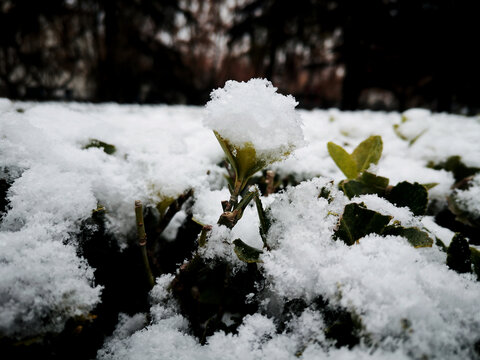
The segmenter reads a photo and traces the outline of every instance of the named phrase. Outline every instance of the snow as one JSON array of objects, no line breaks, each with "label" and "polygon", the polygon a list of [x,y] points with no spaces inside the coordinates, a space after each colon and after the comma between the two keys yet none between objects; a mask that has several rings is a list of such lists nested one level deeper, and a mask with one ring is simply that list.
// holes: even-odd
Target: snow
[{"label": "snow", "polygon": [[[292,157],[271,166],[279,176],[294,175],[301,184],[261,199],[273,223],[266,239],[272,251],[264,251],[258,268],[267,280],[264,289],[244,300],[259,303],[259,312],[245,317],[236,335],[219,331],[209,337],[204,347],[189,331],[189,323],[168,289],[174,273],[161,276],[152,292],[150,314],[120,315],[118,327],[97,354],[99,359],[351,359],[412,359],[479,358],[473,349],[480,332],[479,300],[480,286],[473,275],[455,273],[445,265],[446,254],[438,247],[415,249],[403,237],[369,234],[352,247],[331,239],[346,203],[364,203],[368,208],[393,217],[392,222],[424,229],[448,246],[454,233],[435,223],[433,216],[414,216],[409,209],[397,207],[373,194],[348,200],[335,186],[344,177],[327,153],[326,142],[333,141],[350,152],[370,135],[382,135],[384,150],[378,165],[369,170],[390,179],[391,186],[402,181],[439,184],[429,191],[429,200],[439,209],[445,206],[455,180],[450,172],[428,168],[427,163],[444,161],[450,156],[459,154],[466,165],[480,167],[480,123],[479,119],[414,109],[403,114],[365,111],[343,112],[336,110],[294,110],[296,103],[292,97],[280,95],[270,83],[259,79],[244,83],[228,82],[224,88],[215,90],[207,107],[118,105],[114,104],[28,103],[0,99],[0,176],[12,184],[7,193],[9,207],[0,224],[0,336],[23,338],[61,330],[70,317],[86,315],[99,303],[102,289],[95,282],[94,271],[78,251],[80,226],[100,204],[107,209],[108,229],[124,248],[135,229],[133,202],[138,198],[148,207],[194,189],[192,215],[199,221],[213,226],[207,245],[199,254],[208,260],[230,262],[237,271],[244,267],[233,251],[232,240],[240,238],[252,247],[262,248],[256,209],[250,205],[234,229],[215,225],[222,210],[220,201],[228,199],[224,169],[218,165],[224,156],[211,129],[240,148],[248,142],[267,157],[297,148]],[[323,313],[314,304],[319,298],[358,317],[362,341],[352,348],[338,348],[324,335],[328,325]],[[480,179],[477,174],[468,190],[454,192],[467,209],[478,215]],[[302,299],[306,305],[279,330],[278,319],[288,301]],[[181,210],[167,229],[166,237],[171,241],[188,214]],[[116,152],[110,155],[98,148],[84,148],[93,138],[115,146]],[[323,187],[330,192],[329,200],[318,196]]]},{"label": "snow", "polygon": [[303,144],[303,136],[301,126],[301,118],[295,110],[297,103],[291,95],[285,96],[276,92],[277,88],[270,82],[264,79],[252,79],[247,82],[227,81],[224,87],[212,91],[210,100],[207,104],[204,122],[207,127],[218,132],[222,138],[227,139],[232,145],[238,149],[242,148],[247,144],[253,145],[258,157],[268,159],[278,159],[283,158],[285,153],[289,153]]},{"label": "snow", "polygon": [[464,190],[455,189],[453,192],[453,196],[459,209],[472,215],[476,218],[480,218],[480,174],[478,174],[473,177],[468,185],[468,189]]}]

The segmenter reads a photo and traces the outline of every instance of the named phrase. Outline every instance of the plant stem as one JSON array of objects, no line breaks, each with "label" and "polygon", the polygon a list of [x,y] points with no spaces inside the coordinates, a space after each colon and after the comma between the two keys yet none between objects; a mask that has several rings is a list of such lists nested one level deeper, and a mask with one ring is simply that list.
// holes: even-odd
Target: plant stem
[{"label": "plant stem", "polygon": [[261,200],[257,191],[255,194],[254,199],[256,206],[260,224],[260,233],[264,246],[267,250],[271,250],[270,249],[267,243],[268,223],[265,214]]},{"label": "plant stem", "polygon": [[137,228],[138,240],[138,244],[140,248],[146,277],[150,288],[153,288],[154,284],[154,280],[149,263],[146,245],[147,241],[147,236],[145,231],[143,215],[143,207],[141,201],[137,200],[135,202],[135,209]]}]

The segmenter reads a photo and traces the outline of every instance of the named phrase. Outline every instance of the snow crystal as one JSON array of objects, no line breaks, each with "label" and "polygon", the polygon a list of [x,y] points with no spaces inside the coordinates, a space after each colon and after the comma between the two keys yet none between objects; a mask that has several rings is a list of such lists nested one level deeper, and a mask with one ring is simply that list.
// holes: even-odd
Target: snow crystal
[{"label": "snow crystal", "polygon": [[247,144],[253,145],[259,157],[270,159],[277,159],[303,144],[303,136],[301,126],[301,118],[295,110],[297,103],[291,95],[285,96],[277,93],[277,88],[270,82],[264,79],[252,79],[247,82],[227,81],[224,87],[212,91],[211,96],[212,100],[207,103],[206,108],[207,113],[204,120],[206,126],[218,132],[223,138],[228,140],[235,147],[242,148]]}]

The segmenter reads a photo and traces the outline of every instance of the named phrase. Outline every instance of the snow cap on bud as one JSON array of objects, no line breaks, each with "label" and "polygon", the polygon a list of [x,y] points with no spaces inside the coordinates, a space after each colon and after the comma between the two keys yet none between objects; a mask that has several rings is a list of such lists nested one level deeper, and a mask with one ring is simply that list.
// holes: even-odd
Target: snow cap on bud
[{"label": "snow cap on bud", "polygon": [[210,100],[206,105],[207,114],[203,124],[215,131],[217,138],[221,138],[233,149],[233,153],[245,148],[254,149],[256,158],[266,164],[285,158],[296,148],[302,146],[304,142],[303,133],[301,128],[302,122],[300,116],[295,110],[297,103],[291,95],[285,96],[277,93],[277,89],[269,80],[253,78],[247,82],[227,81],[224,87],[212,91]]}]

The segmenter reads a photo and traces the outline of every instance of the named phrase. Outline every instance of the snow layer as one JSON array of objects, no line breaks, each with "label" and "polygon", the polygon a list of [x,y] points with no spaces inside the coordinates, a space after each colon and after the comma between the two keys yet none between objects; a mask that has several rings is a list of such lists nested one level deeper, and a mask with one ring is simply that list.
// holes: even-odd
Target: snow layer
[{"label": "snow layer", "polygon": [[[87,314],[99,300],[101,288],[95,285],[92,268],[78,255],[76,238],[81,224],[100,203],[108,210],[108,227],[122,246],[134,228],[133,200],[138,199],[151,206],[167,198],[174,198],[188,189],[194,188],[194,217],[213,225],[222,211],[219,201],[228,198],[219,164],[223,154],[212,132],[203,125],[201,119],[215,129],[234,129],[232,134],[222,134],[232,141],[243,130],[247,135],[238,136],[238,145],[249,141],[263,151],[302,142],[296,131],[302,117],[307,146],[297,150],[295,156],[273,166],[279,176],[293,174],[298,180],[309,180],[282,193],[262,198],[273,222],[268,238],[272,251],[263,253],[260,267],[267,279],[261,311],[245,318],[237,335],[215,333],[203,347],[188,333],[188,324],[166,289],[173,276],[159,278],[152,294],[152,323],[139,331],[145,316],[121,317],[118,330],[98,354],[99,359],[237,359],[244,358],[267,359],[306,359],[359,359],[476,358],[473,348],[480,332],[478,305],[480,287],[472,276],[456,274],[445,266],[445,255],[439,248],[413,249],[404,238],[368,235],[351,247],[332,239],[332,234],[345,205],[350,202],[329,181],[344,178],[328,155],[325,143],[332,141],[351,151],[369,135],[381,134],[384,145],[383,157],[373,171],[389,178],[392,185],[404,180],[439,184],[430,191],[430,199],[442,207],[454,181],[452,173],[426,168],[427,163],[445,161],[450,155],[460,155],[466,165],[480,167],[480,123],[478,119],[416,110],[403,114],[378,112],[294,111],[295,100],[278,94],[271,84],[258,80],[243,85],[232,83],[215,92],[207,110],[193,107],[93,105],[88,104],[18,103],[0,100],[0,175],[12,184],[8,192],[9,207],[0,225],[0,334],[10,336],[33,336],[44,331],[60,331],[68,317]],[[358,316],[362,326],[362,335],[369,340],[354,347],[337,349],[324,337],[325,319],[310,303],[319,297]],[[231,241],[238,237],[252,246],[262,247],[255,210],[249,207],[233,231],[216,226],[203,255],[208,258],[235,262]],[[435,224],[431,217],[414,217],[406,208],[397,208],[375,196],[367,195],[351,201],[364,203],[370,208],[392,216],[405,226],[418,226],[428,230],[448,245],[453,233]],[[304,299],[308,306],[279,333],[276,327],[276,318],[287,300]],[[110,156],[99,148],[84,149],[92,138],[115,145],[117,151]],[[268,135],[291,125],[292,129],[270,141]],[[169,230],[173,235],[186,214],[181,214]],[[317,196],[324,186],[332,193],[329,200]],[[232,102],[232,93],[243,95],[237,104]],[[263,101],[269,109],[264,112],[258,108]],[[249,118],[244,114],[261,114],[260,118]],[[258,93],[248,90],[252,85]]]},{"label": "snow layer", "polygon": [[297,103],[291,95],[285,96],[276,92],[277,88],[273,87],[272,83],[264,79],[252,79],[247,82],[227,81],[224,87],[212,91],[210,100],[206,106],[206,115],[204,121],[205,125],[215,131],[237,148],[242,148],[247,144],[251,144],[257,152],[257,156],[272,160],[282,158],[284,154],[288,153],[303,144],[303,136],[301,126],[301,118],[295,110]]},{"label": "snow layer", "polygon": [[[121,246],[125,246],[128,234],[134,230],[134,200],[139,199],[150,206],[166,198],[174,198],[190,187],[209,186],[208,170],[216,176],[218,169],[215,163],[222,158],[211,132],[201,126],[201,110],[182,107],[121,107],[111,104],[96,106],[86,104],[18,103],[2,100],[0,104],[0,174],[12,184],[8,192],[9,207],[0,224],[0,336],[32,336],[51,331],[60,331],[69,317],[88,314],[100,300],[101,287],[95,284],[92,268],[78,255],[76,238],[82,221],[89,218],[98,205],[105,206],[107,213],[109,230],[116,236]],[[117,150],[113,155],[108,155],[100,148],[85,148],[93,138],[115,146]]]}]

